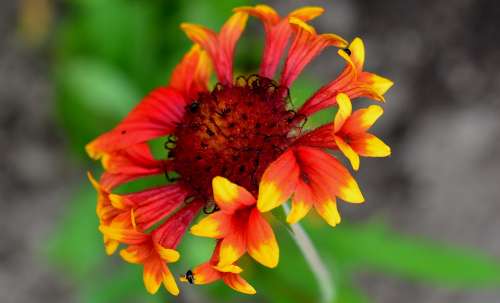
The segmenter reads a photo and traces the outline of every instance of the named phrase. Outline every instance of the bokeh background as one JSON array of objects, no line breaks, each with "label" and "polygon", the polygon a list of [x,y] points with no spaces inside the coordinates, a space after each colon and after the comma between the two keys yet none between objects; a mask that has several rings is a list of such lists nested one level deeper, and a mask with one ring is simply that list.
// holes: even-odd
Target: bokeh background
[{"label": "bokeh background", "polygon": [[[318,286],[298,250],[284,228],[277,226],[282,254],[280,265],[276,270],[266,270],[258,266],[251,267],[244,273],[259,291],[258,296],[248,297],[231,292],[221,283],[204,287],[183,286],[182,295],[174,300],[163,291],[153,297],[145,294],[138,266],[125,264],[117,257],[105,257],[95,217],[95,194],[85,178],[85,170],[99,171],[83,154],[83,145],[98,134],[114,125],[150,90],[167,82],[172,68],[190,46],[177,25],[184,20],[218,28],[230,14],[232,6],[256,3],[252,1],[96,0],[18,0],[0,2],[0,297],[1,303],[42,302],[315,302],[319,299]],[[392,157],[385,159],[363,159],[360,172],[356,174],[367,199],[363,206],[342,205],[343,223],[333,230],[312,218],[305,225],[334,278],[339,302],[422,302],[431,303],[500,302],[500,76],[500,41],[498,37],[500,5],[489,0],[387,1],[341,0],[333,1],[276,1],[263,1],[274,6],[283,14],[303,4],[323,5],[328,11],[313,23],[320,32],[334,32],[348,39],[361,35],[367,47],[367,69],[393,79],[396,84],[386,96],[385,114],[374,130],[393,147]],[[325,52],[307,68],[292,91],[294,102],[299,103],[312,91],[337,75],[343,64],[333,49]],[[252,18],[237,51],[237,68],[240,73],[254,72],[258,66],[263,38],[262,26]],[[187,236],[182,244],[183,260],[172,269],[177,274],[207,258],[210,252],[205,242]],[[331,118],[331,113],[314,118],[310,125]]]}]

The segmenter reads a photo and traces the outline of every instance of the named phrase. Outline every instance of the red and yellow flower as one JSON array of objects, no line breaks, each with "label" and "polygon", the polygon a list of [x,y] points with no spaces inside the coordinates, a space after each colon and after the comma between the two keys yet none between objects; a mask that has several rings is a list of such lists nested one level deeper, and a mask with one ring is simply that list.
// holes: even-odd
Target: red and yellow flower
[{"label": "red and yellow flower", "polygon": [[[169,84],[152,91],[113,129],[101,135],[86,146],[89,156],[102,162],[104,172],[98,181],[88,175],[98,194],[97,211],[107,253],[112,254],[122,245],[121,256],[124,260],[144,266],[144,282],[147,290],[154,294],[163,283],[170,293],[177,295],[179,291],[168,264],[176,262],[180,256],[176,249],[189,226],[201,210],[210,214],[191,227],[191,234],[217,239],[216,247],[209,261],[187,272],[181,280],[201,284],[222,280],[233,289],[250,295],[256,292],[240,275],[242,269],[235,263],[246,253],[259,263],[270,268],[278,266],[279,250],[275,235],[264,214],[291,199],[292,209],[287,218],[288,223],[298,222],[313,208],[329,225],[334,226],[341,221],[336,204],[338,198],[349,203],[361,203],[365,199],[349,170],[330,152],[341,151],[358,170],[360,156],[387,156],[391,151],[384,143],[367,131],[382,114],[382,109],[375,105],[352,113],[350,100],[365,97],[380,101],[393,82],[363,70],[364,48],[361,39],[356,38],[349,46],[344,39],[334,34],[320,34],[306,22],[324,13],[320,7],[302,7],[281,18],[272,8],[265,5],[237,8],[218,33],[199,25],[183,23],[181,27],[194,44],[174,70]],[[289,88],[307,65],[327,47],[337,47],[339,55],[348,63],[339,77],[323,87],[295,111],[289,103]],[[265,32],[265,47],[259,75],[233,77],[233,60],[235,47],[246,25],[249,14],[263,21]],[[116,194],[116,188],[131,181],[151,175],[166,175],[166,185],[127,194]],[[331,106],[338,106],[334,122],[309,131],[303,127],[306,118],[316,112]],[[166,138],[166,156],[162,159],[154,159],[147,142],[157,138]],[[273,79],[284,52],[287,52],[279,79]],[[218,81],[214,88],[208,88],[213,68]],[[173,172],[178,177],[174,180],[170,177]]]}]

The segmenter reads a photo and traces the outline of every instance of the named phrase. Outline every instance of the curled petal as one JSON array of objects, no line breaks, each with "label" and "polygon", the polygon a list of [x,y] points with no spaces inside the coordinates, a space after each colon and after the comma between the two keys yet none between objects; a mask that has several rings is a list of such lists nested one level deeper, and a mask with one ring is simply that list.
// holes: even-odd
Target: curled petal
[{"label": "curled petal", "polygon": [[326,46],[332,46],[343,47],[347,45],[347,42],[339,36],[332,34],[326,34],[318,35],[313,27],[307,24],[299,18],[291,17],[288,20],[297,33],[295,38],[290,48],[281,77],[280,83],[288,88],[298,76],[305,66],[321,52]]},{"label": "curled petal", "polygon": [[173,295],[179,295],[179,290],[172,274],[165,263],[162,259],[153,258],[147,261],[144,265],[143,279],[146,290],[151,294],[155,294],[158,290],[161,284],[163,283],[166,289]]},{"label": "curled petal", "polygon": [[150,257],[152,250],[151,244],[149,241],[148,243],[137,245],[131,245],[127,247],[127,248],[120,251],[120,257],[127,262],[135,264],[142,264]]},{"label": "curled petal", "polygon": [[196,43],[187,54],[183,58],[181,62],[176,67],[173,72],[170,82],[170,86],[183,94],[186,99],[195,99],[198,93],[207,91],[208,82],[212,71],[212,65],[206,52]]},{"label": "curled petal", "polygon": [[260,182],[258,199],[257,204],[258,209],[262,212],[266,212],[284,203],[291,195],[295,189],[299,174],[299,169],[293,152],[290,148],[268,166],[263,175]]},{"label": "curled petal", "polygon": [[345,122],[351,115],[352,111],[352,107],[351,102],[349,98],[346,94],[341,93],[336,96],[338,106],[338,110],[335,117],[334,122],[334,131],[337,132],[341,129]]},{"label": "curled petal", "polygon": [[277,266],[279,259],[279,248],[273,231],[269,223],[265,220],[260,212],[255,207],[250,214],[248,225],[247,238],[248,252],[250,256],[263,265],[270,268],[273,268]]},{"label": "curled petal", "polygon": [[152,92],[136,106],[126,118],[117,126],[112,130],[100,136],[86,146],[86,150],[90,157],[94,159],[98,159],[117,150],[123,149],[135,144],[145,142],[151,139],[169,134],[173,130],[184,115],[185,107],[185,99],[177,92],[170,88],[161,87]]},{"label": "curled petal", "polygon": [[316,18],[324,13],[324,8],[316,6],[305,6],[292,11],[289,15],[289,17],[297,18],[303,21],[308,21]]},{"label": "curled petal", "polygon": [[[196,267],[192,270],[193,276],[193,283],[199,285],[209,284],[218,280],[221,278],[221,273],[215,269],[213,267],[211,263],[207,262]],[[183,282],[188,282],[187,277],[183,276],[179,279]]]},{"label": "curled petal", "polygon": [[178,261],[180,257],[180,253],[173,249],[163,247],[162,245],[156,244],[154,246],[156,253],[164,260],[168,263],[173,263]]}]

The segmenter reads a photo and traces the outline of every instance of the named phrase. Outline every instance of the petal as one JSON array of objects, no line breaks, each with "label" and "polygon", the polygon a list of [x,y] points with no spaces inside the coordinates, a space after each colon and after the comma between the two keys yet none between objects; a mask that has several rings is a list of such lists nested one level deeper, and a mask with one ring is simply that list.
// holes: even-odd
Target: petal
[{"label": "petal", "polygon": [[200,201],[192,201],[179,210],[174,214],[170,217],[161,225],[152,232],[152,236],[155,242],[166,248],[175,249],[180,242],[186,231],[189,226],[194,218],[199,212],[202,207],[203,207],[204,203]]},{"label": "petal", "polygon": [[244,230],[236,230],[230,234],[222,240],[220,248],[219,258],[219,262],[216,267],[222,271],[226,271],[225,268],[232,265],[234,263],[245,253],[246,249],[246,235]]},{"label": "petal", "polygon": [[[322,195],[317,193],[317,190],[315,194],[318,194],[318,199],[314,205],[315,209],[318,213],[330,226],[334,227],[341,222],[341,218],[339,213],[337,207],[335,200],[328,198],[328,195]],[[321,199],[321,197],[325,197],[325,199]]]},{"label": "petal", "polygon": [[334,131],[335,133],[339,131],[342,127],[347,119],[351,116],[352,111],[352,107],[351,102],[349,98],[346,94],[342,93],[341,93],[336,96],[336,98],[338,106],[338,110],[335,117],[334,122]]},{"label": "petal", "polygon": [[234,51],[236,44],[240,37],[246,25],[248,14],[244,12],[237,12],[231,16],[222,27],[219,35],[207,28],[197,25],[185,23],[181,24],[181,27],[189,38],[196,43],[200,44],[208,53],[211,58],[215,68],[219,81],[224,84],[228,84],[232,83],[233,77],[232,75]]},{"label": "petal", "polygon": [[155,258],[151,258],[153,259],[147,261],[144,265],[143,274],[143,279],[144,285],[147,291],[151,294],[155,294],[158,290],[161,284],[162,280],[162,263]]},{"label": "petal", "polygon": [[359,155],[367,157],[388,157],[391,153],[391,148],[385,144],[385,143],[375,136],[368,133],[363,134],[363,135],[353,138],[350,144],[352,147]]},{"label": "petal", "polygon": [[[193,275],[193,283],[199,285],[209,284],[218,280],[222,277],[221,276],[220,272],[213,268],[212,264],[208,262],[195,267],[192,271]],[[183,282],[188,282],[184,274],[180,279]]]},{"label": "petal", "polygon": [[230,229],[230,219],[228,215],[221,211],[211,214],[204,218],[199,222],[191,227],[190,231],[193,235],[201,237],[215,238],[219,239],[225,236],[229,233]]},{"label": "petal", "polygon": [[358,171],[360,161],[359,156],[356,151],[353,150],[350,145],[345,142],[341,137],[337,136],[335,136],[335,141],[341,152],[347,157],[351,164],[354,170]]},{"label": "petal", "polygon": [[342,131],[346,134],[351,135],[361,134],[364,133],[371,128],[376,121],[382,116],[383,110],[380,106],[376,105],[372,105],[367,108],[358,110],[353,113],[345,123]]},{"label": "petal", "polygon": [[259,192],[257,204],[258,209],[262,212],[266,212],[284,203],[292,194],[295,189],[299,174],[299,169],[293,152],[290,148],[280,156],[273,162],[270,164],[264,172],[259,185]]},{"label": "petal", "polygon": [[164,260],[168,263],[173,263],[178,261],[180,257],[180,254],[176,250],[167,248],[162,246],[163,245],[155,244],[154,247],[157,254]]},{"label": "petal", "polygon": [[365,49],[364,44],[361,38],[357,37],[351,42],[350,46],[349,44],[349,49],[351,53],[350,57],[353,63],[358,71],[362,71],[365,59]]},{"label": "petal", "polygon": [[180,292],[174,277],[168,268],[164,263],[163,265],[162,278],[162,282],[164,286],[171,295],[177,296]]},{"label": "petal", "polygon": [[287,18],[280,19],[280,17],[274,9],[266,5],[257,5],[253,7],[241,7],[234,10],[237,11],[243,11],[260,19],[264,23],[265,37],[264,53],[261,61],[260,74],[262,77],[273,78],[280,61],[282,55],[286,48],[287,44],[292,32],[291,27],[288,21],[288,17],[293,17],[305,21],[307,21],[315,18],[323,13],[324,9],[320,7],[303,7],[291,12]]},{"label": "petal", "polygon": [[214,199],[221,210],[229,214],[233,213],[236,210],[243,207],[255,204],[255,198],[244,188],[236,184],[231,182],[227,179],[223,177],[218,176],[213,178],[212,183]]},{"label": "petal", "polygon": [[127,247],[127,248],[120,251],[120,257],[127,262],[135,264],[141,264],[143,263],[150,257],[153,250],[153,247],[151,246],[151,242],[148,243],[139,245],[131,245]]},{"label": "petal", "polygon": [[380,96],[382,96],[392,87],[394,83],[390,80],[388,79],[372,73],[366,72],[362,72],[359,76],[358,80],[361,82],[366,83],[369,88],[376,94]]},{"label": "petal", "polygon": [[109,240],[107,236],[103,236],[104,240],[104,243],[106,254],[110,256],[114,254],[116,251],[120,243],[118,241],[110,239]]},{"label": "petal", "polygon": [[141,230],[146,230],[158,223],[175,210],[184,202],[189,193],[185,187],[178,184],[170,184],[168,185],[162,186],[124,195],[110,195],[110,200],[116,208],[124,207],[129,208],[133,207],[134,211],[134,220]]},{"label": "petal", "polygon": [[239,292],[246,294],[252,295],[256,293],[255,289],[245,280],[239,275],[238,274],[234,274],[230,273],[232,274],[224,274],[222,277],[224,283],[233,289]]},{"label": "petal", "polygon": [[289,17],[297,18],[303,21],[308,21],[316,18],[324,13],[324,8],[316,6],[305,6],[292,11],[289,15]]},{"label": "petal", "polygon": [[113,227],[109,226],[102,225],[98,227],[100,231],[111,239],[116,240],[120,242],[132,245],[140,244],[148,240],[149,236],[141,232],[131,229]]},{"label": "petal", "polygon": [[132,175],[149,175],[162,173],[163,161],[154,159],[152,155],[148,143],[139,143],[122,150],[117,151],[112,153],[103,155],[101,159],[103,167],[107,172],[114,173],[118,173]]},{"label": "petal", "polygon": [[259,209],[254,208],[251,213],[249,218],[247,234],[247,247],[249,255],[258,262],[267,267],[272,268],[276,267],[278,265],[279,257],[279,249],[273,230],[269,224],[258,210]]},{"label": "petal", "polygon": [[301,135],[294,143],[296,145],[301,145],[306,146],[323,148],[332,149],[337,149],[337,146],[335,142],[334,125],[331,123],[319,127],[313,130]]},{"label": "petal", "polygon": [[177,92],[170,88],[161,87],[153,91],[135,107],[123,121],[112,130],[98,137],[86,146],[86,150],[90,157],[94,159],[98,159],[105,155],[141,142],[145,142],[151,139],[169,134],[173,130],[184,115],[185,107],[185,99]]},{"label": "petal", "polygon": [[207,90],[208,83],[212,70],[212,66],[208,54],[196,43],[183,58],[181,62],[174,69],[170,82],[170,86],[183,94],[186,99],[195,99],[200,92],[206,92]]},{"label": "petal", "polygon": [[313,205],[315,198],[311,190],[310,186],[303,181],[304,180],[299,180],[296,188],[295,193],[292,199],[292,205],[291,210],[287,217],[287,221],[289,224],[293,224],[297,222],[303,218],[309,211]]},{"label": "petal", "polygon": [[307,24],[299,18],[290,17],[289,22],[296,32],[295,38],[290,48],[281,77],[280,84],[289,87],[298,76],[305,66],[321,52],[325,47],[330,46],[344,47],[347,43],[345,40],[338,36],[333,34],[326,34],[318,35],[312,26]]},{"label": "petal", "polygon": [[301,146],[296,148],[302,172],[306,174],[309,178],[314,179],[315,183],[323,184],[324,189],[333,195],[337,196],[345,201],[353,203],[360,203],[365,201],[357,183],[346,168],[335,158],[332,156],[319,149],[315,148]]}]

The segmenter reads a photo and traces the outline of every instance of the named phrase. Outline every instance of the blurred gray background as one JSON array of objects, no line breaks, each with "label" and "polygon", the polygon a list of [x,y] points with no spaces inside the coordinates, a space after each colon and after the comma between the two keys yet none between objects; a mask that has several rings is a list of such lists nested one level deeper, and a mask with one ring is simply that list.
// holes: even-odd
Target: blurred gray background
[{"label": "blurred gray background", "polygon": [[[335,32],[349,39],[359,35],[365,40],[367,57],[366,68],[394,80],[395,85],[386,96],[385,114],[374,131],[392,146],[393,153],[390,159],[362,160],[363,168],[357,177],[369,201],[362,208],[343,208],[344,218],[360,220],[377,216],[387,219],[392,226],[406,233],[439,241],[477,248],[496,258],[500,258],[500,135],[500,54],[500,5],[495,1],[456,0],[452,1],[360,1],[337,0],[333,1],[270,1],[282,13],[305,3],[322,5],[328,10],[315,24],[319,32]],[[21,1],[0,1],[0,12],[0,170],[0,302],[72,302],[72,287],[39,258],[39,248],[59,218],[70,193],[82,181],[85,168],[79,167],[67,156],[65,138],[54,121],[51,80],[51,49],[50,42],[33,48],[30,41],[19,34]],[[372,274],[364,274],[357,277],[369,297],[376,302],[421,302],[432,303],[500,302],[500,291],[462,291],[442,289]],[[336,54],[332,51],[318,58],[307,71],[328,80],[338,73],[338,67],[330,58]],[[55,5],[55,27],[61,12]]]}]

